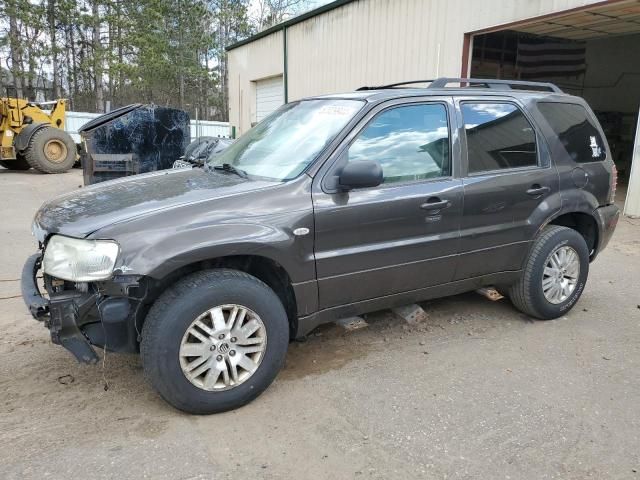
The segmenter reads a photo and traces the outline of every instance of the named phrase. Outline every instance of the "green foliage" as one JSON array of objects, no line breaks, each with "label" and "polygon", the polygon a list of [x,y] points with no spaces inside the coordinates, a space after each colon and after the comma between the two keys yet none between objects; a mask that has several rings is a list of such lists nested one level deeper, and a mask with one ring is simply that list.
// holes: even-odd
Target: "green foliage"
[{"label": "green foliage", "polygon": [[113,108],[135,102],[149,102],[182,108],[204,119],[225,119],[227,114],[227,76],[225,47],[255,32],[257,28],[248,18],[249,0],[6,0],[0,3],[0,61],[10,69],[0,75],[3,85],[18,87],[23,97],[40,100],[53,98],[59,95],[68,98],[74,110],[102,111],[107,101]]}]

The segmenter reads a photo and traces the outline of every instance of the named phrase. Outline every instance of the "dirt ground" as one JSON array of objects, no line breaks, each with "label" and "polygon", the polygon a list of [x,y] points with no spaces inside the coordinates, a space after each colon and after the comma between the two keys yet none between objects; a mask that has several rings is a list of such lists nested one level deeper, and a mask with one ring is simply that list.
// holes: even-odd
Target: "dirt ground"
[{"label": "dirt ground", "polygon": [[550,322],[534,322],[514,310],[506,299],[495,303],[473,293],[425,303],[429,321],[413,328],[387,311],[367,316],[370,327],[349,333],[336,326],[324,327],[303,343],[292,343],[285,368],[268,391],[248,406],[234,412],[206,417],[188,416],[168,407],[143,380],[138,356],[108,354],[103,365],[79,366],[67,351],[49,342],[48,332],[29,316],[19,294],[19,274],[25,258],[37,248],[29,229],[32,216],[44,199],[78,188],[82,182],[79,170],[61,176],[0,170],[0,249],[0,478],[138,478],[213,479],[250,478],[342,479],[359,478],[605,479],[640,478],[640,220],[622,219],[610,246],[592,265],[589,282],[580,302],[566,317]]}]

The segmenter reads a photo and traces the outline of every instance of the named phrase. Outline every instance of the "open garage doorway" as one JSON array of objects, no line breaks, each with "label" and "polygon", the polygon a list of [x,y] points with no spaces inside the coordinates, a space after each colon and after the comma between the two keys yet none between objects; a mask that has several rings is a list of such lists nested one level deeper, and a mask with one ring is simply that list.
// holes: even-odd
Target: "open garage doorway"
[{"label": "open garage doorway", "polygon": [[640,2],[636,0],[610,3],[541,19],[495,31],[473,34],[469,76],[476,78],[499,78],[554,82],[565,92],[584,97],[596,113],[606,134],[619,174],[619,182],[624,189],[630,175],[640,103]]}]

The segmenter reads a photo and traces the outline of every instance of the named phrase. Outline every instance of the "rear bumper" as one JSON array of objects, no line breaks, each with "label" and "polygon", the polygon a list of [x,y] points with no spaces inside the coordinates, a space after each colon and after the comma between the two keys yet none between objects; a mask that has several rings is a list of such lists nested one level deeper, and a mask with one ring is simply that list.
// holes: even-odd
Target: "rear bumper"
[{"label": "rear bumper", "polygon": [[127,297],[109,297],[93,292],[81,292],[77,290],[65,290],[61,292],[50,292],[49,298],[45,298],[40,291],[36,279],[37,274],[41,266],[41,256],[37,254],[29,257],[23,269],[21,280],[22,296],[30,312],[35,319],[43,322],[45,327],[49,329],[53,343],[61,345],[72,353],[80,363],[96,363],[99,358],[92,345],[102,346],[115,351],[136,351],[136,332],[130,322],[130,303]]},{"label": "rear bumper", "polygon": [[618,222],[620,213],[619,208],[615,205],[607,205],[609,206],[598,207],[594,212],[598,225],[599,234],[597,239],[599,239],[597,249],[593,256],[593,258],[607,246],[614,232]]}]

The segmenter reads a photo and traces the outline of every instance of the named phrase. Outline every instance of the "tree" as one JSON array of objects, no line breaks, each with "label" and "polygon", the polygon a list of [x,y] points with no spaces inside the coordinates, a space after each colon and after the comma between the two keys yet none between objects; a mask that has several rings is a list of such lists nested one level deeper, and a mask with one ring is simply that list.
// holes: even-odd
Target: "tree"
[{"label": "tree", "polygon": [[214,106],[222,113],[222,118],[226,120],[228,112],[228,65],[226,47],[250,35],[253,31],[248,15],[249,0],[217,0],[210,3],[215,15],[216,21],[214,25],[213,60],[215,64],[219,80],[217,101]]},{"label": "tree", "polygon": [[287,18],[295,15],[308,3],[307,0],[257,0],[258,13],[256,21],[259,30],[263,30],[282,22]]},{"label": "tree", "polygon": [[59,64],[58,60],[59,50],[57,39],[57,32],[58,28],[57,23],[57,18],[59,14],[57,0],[47,0],[47,18],[49,34],[49,46],[52,71],[52,84],[53,92],[56,97],[61,97],[61,82]]},{"label": "tree", "polygon": [[308,4],[307,0],[258,0],[258,18],[250,18],[249,11],[254,0],[4,0],[0,5],[0,61],[2,87],[13,86],[19,96],[34,100],[67,97],[73,110],[102,112],[108,102],[113,108],[136,102],[153,103],[182,108],[203,119],[227,120],[228,107],[228,65],[226,47],[297,12]]},{"label": "tree", "polygon": [[22,49],[20,36],[18,26],[18,14],[17,10],[18,6],[16,0],[8,0],[3,14],[8,17],[9,23],[9,30],[8,41],[11,53],[11,63],[9,67],[14,86],[19,97],[23,97],[23,76]]}]

